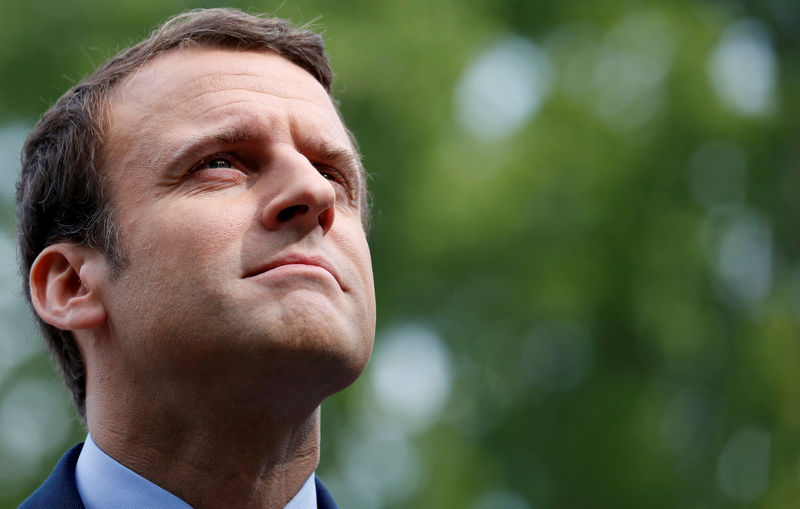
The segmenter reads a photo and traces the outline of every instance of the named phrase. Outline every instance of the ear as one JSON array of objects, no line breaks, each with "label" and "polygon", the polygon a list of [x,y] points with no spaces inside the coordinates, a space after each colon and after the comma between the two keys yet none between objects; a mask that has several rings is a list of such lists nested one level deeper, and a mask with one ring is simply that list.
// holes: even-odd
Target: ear
[{"label": "ear", "polygon": [[65,242],[48,246],[37,257],[32,265],[29,276],[29,285],[33,306],[39,316],[47,323],[60,329],[73,331],[97,327],[105,321],[106,311],[97,287],[106,269],[106,260],[97,250],[71,243]]}]

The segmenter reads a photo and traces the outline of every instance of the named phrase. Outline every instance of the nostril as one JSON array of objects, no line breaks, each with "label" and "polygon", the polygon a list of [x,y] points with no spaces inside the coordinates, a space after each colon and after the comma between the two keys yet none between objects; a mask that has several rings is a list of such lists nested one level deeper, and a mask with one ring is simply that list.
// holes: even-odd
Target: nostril
[{"label": "nostril", "polygon": [[279,212],[277,217],[280,222],[284,222],[289,220],[296,216],[304,214],[309,211],[309,207],[306,205],[296,205],[285,208]]}]

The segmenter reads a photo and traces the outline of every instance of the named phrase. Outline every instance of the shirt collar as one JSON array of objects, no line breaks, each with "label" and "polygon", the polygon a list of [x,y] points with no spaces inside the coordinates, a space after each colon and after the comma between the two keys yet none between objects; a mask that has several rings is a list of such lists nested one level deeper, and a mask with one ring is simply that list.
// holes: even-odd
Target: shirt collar
[{"label": "shirt collar", "polygon": [[[86,509],[102,509],[112,507],[116,509],[139,509],[143,507],[157,507],[161,509],[193,509],[186,502],[129,469],[103,452],[88,435],[78,458],[75,471],[75,478],[78,491]],[[313,472],[292,500],[286,505],[284,509],[317,509],[315,479]]]},{"label": "shirt collar", "polygon": [[317,504],[315,480],[315,474],[312,473],[292,500],[286,505],[284,509],[317,509]]}]

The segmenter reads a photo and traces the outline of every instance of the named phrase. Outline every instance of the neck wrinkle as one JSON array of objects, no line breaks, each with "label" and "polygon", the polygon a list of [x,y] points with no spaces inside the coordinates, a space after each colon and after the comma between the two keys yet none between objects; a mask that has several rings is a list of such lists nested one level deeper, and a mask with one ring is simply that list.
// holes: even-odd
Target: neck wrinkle
[{"label": "neck wrinkle", "polygon": [[88,428],[94,440],[105,453],[143,477],[181,498],[197,509],[235,507],[246,509],[264,509],[281,508],[290,501],[318,466],[320,442],[320,410],[318,406],[303,417],[288,420],[286,415],[271,420],[266,413],[255,419],[251,414],[248,419],[236,412],[217,412],[210,418],[180,419],[173,415],[147,415],[143,412],[134,415],[101,417],[94,411],[87,413]]}]

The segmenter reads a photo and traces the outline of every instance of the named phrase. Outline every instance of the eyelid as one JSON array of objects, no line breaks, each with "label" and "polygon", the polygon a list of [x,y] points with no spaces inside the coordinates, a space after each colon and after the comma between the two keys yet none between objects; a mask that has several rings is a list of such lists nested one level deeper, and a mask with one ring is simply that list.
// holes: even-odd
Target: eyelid
[{"label": "eyelid", "polygon": [[[193,182],[193,185],[197,184],[205,186],[210,186],[222,185],[225,187],[232,185],[238,185],[247,183],[250,179],[251,174],[247,170],[247,166],[243,164],[239,158],[227,152],[218,152],[202,158],[189,169],[185,174],[183,178],[184,182]],[[217,159],[221,159],[227,161],[231,167],[213,168],[209,167],[209,163]]]},{"label": "eyelid", "polygon": [[211,169],[224,170],[227,168],[208,168],[208,164],[212,161],[219,159],[223,159],[229,161],[231,166],[230,170],[237,170],[245,174],[249,174],[244,164],[235,156],[227,152],[220,153],[217,153],[204,157],[190,168],[187,174],[191,175],[203,169]]}]

